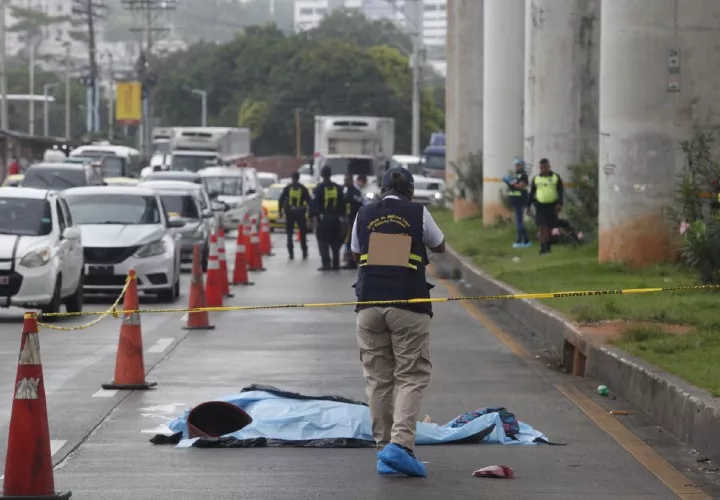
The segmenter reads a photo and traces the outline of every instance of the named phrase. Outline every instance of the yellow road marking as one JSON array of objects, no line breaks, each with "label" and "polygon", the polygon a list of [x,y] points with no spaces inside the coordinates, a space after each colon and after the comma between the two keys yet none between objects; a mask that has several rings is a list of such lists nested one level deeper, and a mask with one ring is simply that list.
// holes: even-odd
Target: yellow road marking
[{"label": "yellow road marking", "polygon": [[[611,437],[640,463],[644,467],[654,475],[682,500],[713,500],[688,478],[675,468],[653,449],[633,433],[613,416],[571,384],[553,385],[566,397],[585,413],[596,425]],[[468,313],[477,320],[495,337],[499,340],[519,358],[528,361],[534,358],[530,352],[517,341],[502,330],[481,312],[473,303],[460,302]],[[440,279],[440,283],[445,287],[452,296],[462,296],[461,291],[452,283],[446,280]]]}]

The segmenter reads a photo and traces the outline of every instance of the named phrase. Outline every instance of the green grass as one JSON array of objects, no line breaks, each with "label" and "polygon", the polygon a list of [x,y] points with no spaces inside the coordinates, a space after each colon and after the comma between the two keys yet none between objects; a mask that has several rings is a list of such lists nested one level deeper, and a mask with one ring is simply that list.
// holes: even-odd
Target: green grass
[{"label": "green grass", "polygon": [[[713,291],[681,291],[609,296],[576,297],[540,300],[578,323],[591,323],[603,320],[624,320],[632,322],[643,322],[643,326],[632,326],[613,342],[617,346],[720,397],[720,315],[720,293]],[[485,228],[479,216],[455,223],[451,211],[433,211],[433,216],[444,232],[451,247],[474,261],[475,265],[494,277],[524,292],[529,293],[683,286],[696,284],[694,275],[676,266],[660,265],[638,270],[619,265],[597,263],[597,244],[589,244],[574,248],[564,245],[555,245],[551,255],[539,256],[537,245],[528,249],[513,249],[514,227],[510,224]],[[670,333],[659,327],[648,326],[646,322],[689,325],[696,327],[688,333]]]}]

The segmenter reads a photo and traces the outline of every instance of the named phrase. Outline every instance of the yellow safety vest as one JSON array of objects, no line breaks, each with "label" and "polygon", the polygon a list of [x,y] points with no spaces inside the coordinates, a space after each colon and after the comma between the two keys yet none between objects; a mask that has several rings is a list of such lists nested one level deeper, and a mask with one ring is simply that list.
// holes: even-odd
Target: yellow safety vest
[{"label": "yellow safety vest", "polygon": [[338,191],[337,187],[334,186],[330,187],[324,187],[324,207],[326,211],[329,207],[330,200],[332,200],[332,206],[335,207],[337,202],[338,195]]},{"label": "yellow safety vest", "polygon": [[[524,195],[526,191],[526,188],[521,190],[517,189],[510,188],[509,191],[509,196],[515,197],[519,197]],[[515,183],[519,182],[521,177],[521,174],[515,174]]]},{"label": "yellow safety vest", "polygon": [[298,207],[301,205],[302,195],[302,190],[299,188],[291,187],[289,190],[289,205],[292,207]]},{"label": "yellow safety vest", "polygon": [[549,176],[536,175],[533,181],[536,187],[535,198],[538,203],[545,204],[555,203],[559,199],[558,190],[559,177],[554,173]]}]

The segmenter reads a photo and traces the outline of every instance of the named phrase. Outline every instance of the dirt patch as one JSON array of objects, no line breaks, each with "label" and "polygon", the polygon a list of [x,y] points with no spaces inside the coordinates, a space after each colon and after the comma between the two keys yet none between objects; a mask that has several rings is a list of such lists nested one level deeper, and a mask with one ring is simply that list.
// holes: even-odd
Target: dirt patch
[{"label": "dirt patch", "polygon": [[618,320],[611,320],[597,323],[578,325],[583,334],[587,336],[594,342],[600,344],[606,343],[618,337],[630,328],[658,328],[668,333],[681,334],[685,334],[695,328],[689,325],[666,324],[651,322],[633,322]]}]

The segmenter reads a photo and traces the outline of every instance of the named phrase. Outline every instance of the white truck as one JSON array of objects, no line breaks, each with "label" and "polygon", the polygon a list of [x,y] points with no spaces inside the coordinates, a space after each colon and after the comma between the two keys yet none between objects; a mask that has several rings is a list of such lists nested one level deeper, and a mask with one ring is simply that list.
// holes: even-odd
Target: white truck
[{"label": "white truck", "polygon": [[345,174],[349,171],[355,175],[364,174],[370,177],[383,173],[386,164],[392,157],[394,153],[395,131],[395,122],[394,118],[354,116],[315,116],[315,155],[312,173],[317,182],[322,167],[329,166],[332,172],[332,181],[342,184]]}]

